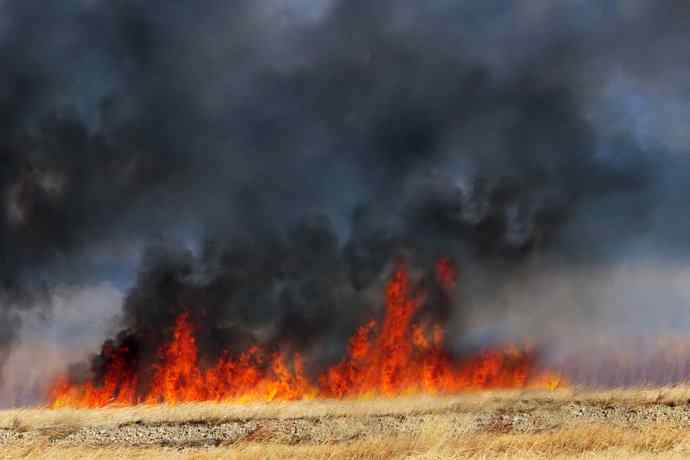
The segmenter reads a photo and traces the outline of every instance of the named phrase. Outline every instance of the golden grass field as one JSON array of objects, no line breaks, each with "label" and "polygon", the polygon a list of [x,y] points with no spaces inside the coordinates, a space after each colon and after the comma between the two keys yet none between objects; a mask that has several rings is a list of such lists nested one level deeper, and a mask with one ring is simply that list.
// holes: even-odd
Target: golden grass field
[{"label": "golden grass field", "polygon": [[0,412],[0,458],[91,459],[281,459],[302,458],[325,459],[615,459],[690,458],[690,386],[667,388],[629,389],[599,391],[574,389],[540,392],[531,391],[489,392],[444,397],[422,396],[385,400],[311,401],[239,404],[217,404],[213,403],[78,410],[19,409]]}]

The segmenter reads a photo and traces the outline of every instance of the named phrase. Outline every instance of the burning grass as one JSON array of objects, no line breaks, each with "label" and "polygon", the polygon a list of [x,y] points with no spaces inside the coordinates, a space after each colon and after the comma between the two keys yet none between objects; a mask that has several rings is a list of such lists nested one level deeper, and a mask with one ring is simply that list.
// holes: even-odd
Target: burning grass
[{"label": "burning grass", "polygon": [[[103,379],[76,383],[65,377],[59,378],[50,391],[50,405],[55,408],[67,407],[90,408],[116,404],[124,405],[191,402],[196,401],[254,401],[369,398],[377,396],[387,397],[414,394],[453,394],[470,390],[540,388],[555,388],[566,384],[557,373],[540,369],[531,347],[512,344],[499,348],[491,348],[471,357],[455,357],[446,349],[443,325],[418,315],[427,298],[423,283],[415,283],[405,263],[399,263],[385,289],[385,316],[381,321],[371,320],[359,327],[350,339],[347,355],[314,378],[307,377],[302,354],[279,350],[269,353],[260,346],[253,346],[237,355],[227,351],[211,366],[202,366],[195,335],[195,326],[186,312],[178,316],[169,342],[159,350],[157,362],[148,368],[141,369],[128,360],[131,353],[127,347],[108,346],[104,351],[106,363]],[[434,286],[447,301],[454,291],[457,275],[454,265],[447,259],[440,259],[435,268]]]}]

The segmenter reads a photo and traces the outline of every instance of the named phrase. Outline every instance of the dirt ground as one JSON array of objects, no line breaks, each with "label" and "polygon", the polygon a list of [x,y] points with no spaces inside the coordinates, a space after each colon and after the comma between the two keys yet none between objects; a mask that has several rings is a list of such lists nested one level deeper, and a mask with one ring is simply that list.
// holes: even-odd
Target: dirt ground
[{"label": "dirt ground", "polygon": [[580,459],[640,458],[690,458],[690,387],[596,391],[572,389],[552,392],[490,392],[448,397],[419,396],[394,399],[343,401],[307,401],[262,404],[210,403],[169,406],[143,406],[89,410],[20,409],[0,412],[0,458],[145,458],[149,460],[168,458],[218,459],[299,458],[350,459],[359,458],[490,459],[547,458]]}]

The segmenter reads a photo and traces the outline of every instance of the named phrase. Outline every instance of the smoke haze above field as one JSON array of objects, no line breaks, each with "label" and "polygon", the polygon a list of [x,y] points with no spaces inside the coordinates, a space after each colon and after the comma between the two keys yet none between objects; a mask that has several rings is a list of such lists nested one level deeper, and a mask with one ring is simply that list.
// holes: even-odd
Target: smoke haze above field
[{"label": "smoke haze above field", "polygon": [[[464,325],[463,308],[496,304],[517,274],[534,280],[553,270],[583,270],[626,262],[685,263],[689,254],[688,172],[690,69],[686,62],[690,33],[685,24],[690,8],[685,2],[599,1],[390,1],[338,0],[192,1],[69,0],[61,2],[6,0],[0,4],[0,365],[20,336],[27,311],[55,322],[67,320],[50,314],[55,287],[110,281],[134,287],[124,303],[123,325],[136,330],[143,323],[162,332],[172,306],[196,300],[219,315],[224,324],[247,323],[271,336],[284,328],[305,338],[334,332],[328,329],[311,334],[326,319],[343,328],[357,322],[390,260],[404,252],[423,266],[440,254],[452,256],[468,274],[456,315]],[[489,311],[511,308],[505,302]]]}]

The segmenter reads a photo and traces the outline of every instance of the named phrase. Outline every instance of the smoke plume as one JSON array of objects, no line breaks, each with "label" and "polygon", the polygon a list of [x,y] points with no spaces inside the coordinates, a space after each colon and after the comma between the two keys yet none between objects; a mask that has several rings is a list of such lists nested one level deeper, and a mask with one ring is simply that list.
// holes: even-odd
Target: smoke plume
[{"label": "smoke plume", "polygon": [[[420,268],[445,255],[459,264],[461,277],[457,303],[433,313],[448,318],[457,336],[466,332],[473,312],[494,317],[529,313],[529,306],[505,301],[517,282],[536,283],[550,272],[607,267],[629,260],[682,263],[688,258],[688,191],[688,88],[686,2],[595,1],[531,2],[390,1],[340,0],[189,1],[71,0],[48,4],[35,0],[6,0],[0,4],[0,261],[0,367],[18,341],[25,313],[41,314],[52,322],[50,292],[60,286],[123,277],[133,284],[123,304],[121,331],[113,340],[133,343],[132,352],[152,356],[183,308],[205,326],[200,345],[209,356],[256,339],[312,350],[317,361],[333,359],[361,318],[377,313],[377,296],[392,261],[402,256]],[[544,319],[569,313],[554,304]]]}]

